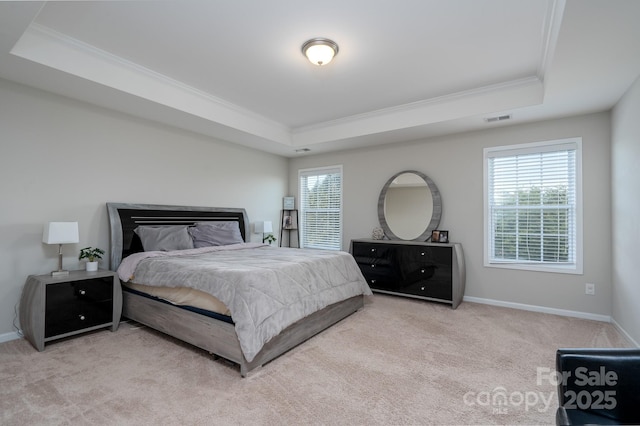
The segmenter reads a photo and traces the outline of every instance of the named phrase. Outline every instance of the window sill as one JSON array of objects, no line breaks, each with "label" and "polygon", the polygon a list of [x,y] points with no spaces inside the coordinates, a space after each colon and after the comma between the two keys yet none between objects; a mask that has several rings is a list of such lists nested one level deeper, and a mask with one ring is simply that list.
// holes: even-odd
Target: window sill
[{"label": "window sill", "polygon": [[489,268],[510,269],[527,271],[538,272],[558,273],[567,274],[582,275],[583,271],[581,265],[570,265],[566,266],[552,265],[532,264],[516,263],[491,263],[485,261],[484,266]]}]

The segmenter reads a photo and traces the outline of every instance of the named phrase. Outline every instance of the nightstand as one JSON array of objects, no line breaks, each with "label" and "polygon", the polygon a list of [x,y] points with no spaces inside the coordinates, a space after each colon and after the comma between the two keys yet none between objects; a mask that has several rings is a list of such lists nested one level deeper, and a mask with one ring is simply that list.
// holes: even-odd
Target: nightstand
[{"label": "nightstand", "polygon": [[103,270],[92,272],[72,271],[66,276],[54,277],[49,274],[29,276],[23,290],[20,305],[20,321],[24,337],[39,351],[43,351],[46,342],[110,326],[112,332],[117,330],[122,310],[122,296],[120,283],[116,272]]}]

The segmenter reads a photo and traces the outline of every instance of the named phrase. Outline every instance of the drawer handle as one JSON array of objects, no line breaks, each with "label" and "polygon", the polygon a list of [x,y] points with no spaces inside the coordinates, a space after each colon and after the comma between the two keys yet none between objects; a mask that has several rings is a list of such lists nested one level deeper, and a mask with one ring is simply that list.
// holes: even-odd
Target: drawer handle
[{"label": "drawer handle", "polygon": [[79,289],[79,294],[81,295],[85,295],[86,293],[86,291],[82,289],[80,291]]},{"label": "drawer handle", "polygon": [[86,320],[85,319],[85,316],[83,315],[79,315],[79,319],[82,321]]},{"label": "drawer handle", "polygon": [[376,250],[377,249],[373,248],[372,247],[371,252],[375,252]]},{"label": "drawer handle", "polygon": [[423,292],[425,290],[425,286],[422,286],[421,289]]},{"label": "drawer handle", "polygon": [[373,264],[371,266],[372,268],[376,268],[374,267],[377,265]]},{"label": "drawer handle", "polygon": [[425,273],[425,270],[423,269],[421,269],[421,273]]},{"label": "drawer handle", "polygon": [[373,285],[376,281],[376,279],[371,279],[370,281]]},{"label": "drawer handle", "polygon": [[424,256],[426,254],[423,252],[421,252],[421,256]]}]

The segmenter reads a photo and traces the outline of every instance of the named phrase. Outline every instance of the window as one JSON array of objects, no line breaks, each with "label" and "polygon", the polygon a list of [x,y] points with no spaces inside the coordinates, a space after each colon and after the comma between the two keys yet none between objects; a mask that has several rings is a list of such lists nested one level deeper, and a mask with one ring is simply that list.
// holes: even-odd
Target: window
[{"label": "window", "polygon": [[484,149],[485,192],[485,266],[582,274],[582,218],[581,195],[581,138],[561,140]]},{"label": "window", "polygon": [[341,250],[342,242],[342,165],[324,168],[306,169],[299,171],[300,204],[300,218],[301,246],[305,248],[312,248],[334,250]]}]

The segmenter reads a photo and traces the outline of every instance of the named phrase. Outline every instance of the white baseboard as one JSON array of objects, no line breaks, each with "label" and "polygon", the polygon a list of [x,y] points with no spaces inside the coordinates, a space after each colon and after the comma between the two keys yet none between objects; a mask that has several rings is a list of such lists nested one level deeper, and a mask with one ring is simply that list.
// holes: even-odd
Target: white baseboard
[{"label": "white baseboard", "polygon": [[18,332],[12,332],[8,333],[0,334],[0,343],[8,342],[9,341],[19,339],[22,337]]},{"label": "white baseboard", "polygon": [[516,309],[538,312],[577,318],[606,322],[612,322],[611,316],[575,311],[532,305],[488,299],[466,296],[464,296],[463,301],[485,304]]},{"label": "white baseboard", "polygon": [[[633,339],[621,325],[610,316],[552,308],[547,307],[510,302],[468,296],[464,296],[463,301],[490,305],[524,310],[585,319],[612,323],[616,328],[620,332],[636,347],[640,348],[640,344]],[[6,342],[22,338],[22,335],[17,332],[10,332],[8,333],[0,334],[0,343]]]},{"label": "white baseboard", "polygon": [[624,335],[629,342],[637,348],[640,348],[640,344],[633,339],[629,333],[625,330],[622,327],[616,320],[612,318],[611,322],[620,333]]}]

